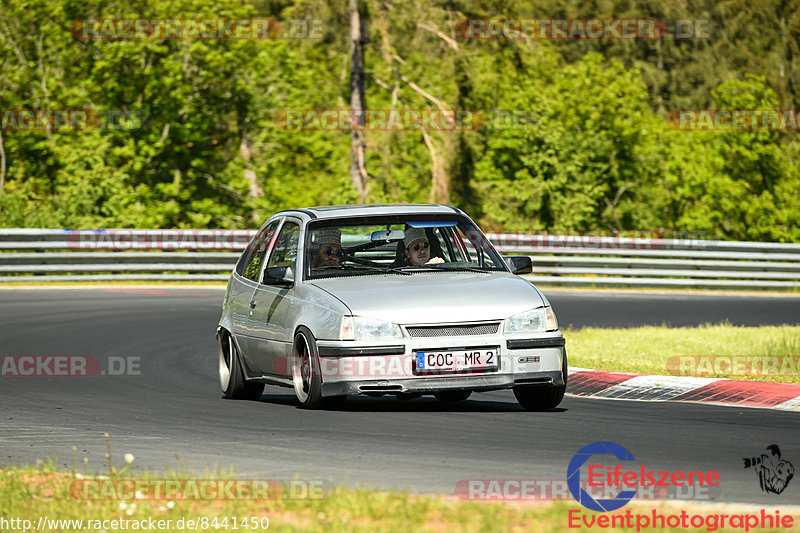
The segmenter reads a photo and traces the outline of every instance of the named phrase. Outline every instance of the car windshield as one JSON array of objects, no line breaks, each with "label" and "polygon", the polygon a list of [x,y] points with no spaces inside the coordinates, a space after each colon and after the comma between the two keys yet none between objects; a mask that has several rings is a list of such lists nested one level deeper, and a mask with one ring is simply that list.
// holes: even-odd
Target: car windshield
[{"label": "car windshield", "polygon": [[480,230],[467,218],[460,216],[394,216],[314,221],[308,225],[305,240],[305,279],[316,279],[330,277],[373,275],[377,273],[394,273],[402,275],[410,275],[423,272],[450,271],[468,271],[487,272],[508,271],[504,262]]}]

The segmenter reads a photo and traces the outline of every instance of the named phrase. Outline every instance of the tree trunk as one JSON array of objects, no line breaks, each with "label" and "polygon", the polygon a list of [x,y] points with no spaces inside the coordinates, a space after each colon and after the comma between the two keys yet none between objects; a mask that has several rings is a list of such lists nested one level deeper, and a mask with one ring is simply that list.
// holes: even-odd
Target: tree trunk
[{"label": "tree trunk", "polygon": [[248,194],[252,197],[259,197],[263,196],[263,189],[257,184],[257,176],[254,170],[248,168],[253,156],[252,151],[252,146],[248,136],[244,135],[241,140],[240,145],[240,154],[244,162],[244,177],[249,184],[249,189]]},{"label": "tree trunk", "polygon": [[449,204],[450,200],[447,176],[442,166],[441,160],[437,155],[432,139],[425,129],[420,129],[431,157],[432,171],[431,169],[432,184],[429,199],[430,203],[440,203]]},{"label": "tree trunk", "polygon": [[366,202],[367,194],[367,174],[365,164],[365,141],[363,128],[364,122],[363,111],[365,107],[364,84],[364,58],[360,15],[358,9],[358,0],[349,0],[351,55],[350,82],[350,106],[353,117],[353,128],[351,132],[351,157],[350,174],[352,183],[358,194],[360,203]]},{"label": "tree trunk", "polygon": [[4,184],[6,172],[6,156],[4,148],[4,142],[2,134],[2,130],[0,127],[0,194],[4,193],[3,192]]}]

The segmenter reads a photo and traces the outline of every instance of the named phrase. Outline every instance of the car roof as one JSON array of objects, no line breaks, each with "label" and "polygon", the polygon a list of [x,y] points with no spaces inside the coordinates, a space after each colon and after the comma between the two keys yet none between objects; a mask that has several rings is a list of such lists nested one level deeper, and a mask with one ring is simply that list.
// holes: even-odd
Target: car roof
[{"label": "car roof", "polygon": [[323,219],[347,217],[361,217],[379,215],[433,214],[464,214],[461,210],[453,206],[438,204],[423,204],[402,203],[398,204],[357,204],[322,206],[309,207],[301,209],[291,209],[282,211],[277,215],[302,213],[311,219]]}]

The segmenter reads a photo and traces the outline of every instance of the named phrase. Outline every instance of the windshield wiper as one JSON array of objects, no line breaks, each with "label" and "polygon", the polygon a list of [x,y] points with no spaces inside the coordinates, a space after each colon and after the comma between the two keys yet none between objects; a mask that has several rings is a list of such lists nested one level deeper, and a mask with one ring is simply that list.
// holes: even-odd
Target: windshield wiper
[{"label": "windshield wiper", "polygon": [[449,265],[438,263],[439,264],[421,265],[422,266],[432,268],[437,270],[450,271],[469,271],[473,272],[486,273],[491,272],[491,270],[484,268],[467,266],[465,265]]},{"label": "windshield wiper", "polygon": [[370,265],[356,264],[358,265],[354,265],[354,268],[360,268],[383,273],[392,272],[404,275],[411,275],[411,274],[401,269],[404,267],[394,267],[382,266],[382,267]]},{"label": "windshield wiper", "polygon": [[353,265],[329,265],[318,267],[312,270],[331,270],[335,269],[340,270],[365,270],[384,273],[392,272],[404,275],[412,275],[408,272],[401,270],[402,267],[382,267],[371,265],[355,264]]}]

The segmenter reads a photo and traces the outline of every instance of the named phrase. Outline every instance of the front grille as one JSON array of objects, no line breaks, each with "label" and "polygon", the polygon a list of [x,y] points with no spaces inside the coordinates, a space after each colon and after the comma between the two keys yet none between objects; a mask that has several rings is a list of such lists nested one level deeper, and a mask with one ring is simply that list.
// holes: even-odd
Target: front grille
[{"label": "front grille", "polygon": [[473,336],[497,334],[499,327],[499,322],[494,322],[490,323],[485,323],[465,325],[433,326],[414,326],[405,328],[409,336],[413,338],[457,337],[460,336]]}]

